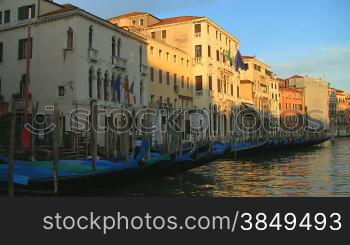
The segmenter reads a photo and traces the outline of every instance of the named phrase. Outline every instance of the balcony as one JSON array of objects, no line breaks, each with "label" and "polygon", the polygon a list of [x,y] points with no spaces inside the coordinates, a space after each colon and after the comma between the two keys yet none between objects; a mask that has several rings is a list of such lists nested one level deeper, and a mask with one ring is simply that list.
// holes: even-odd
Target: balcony
[{"label": "balcony", "polygon": [[[19,93],[12,95],[12,99],[13,99],[15,103],[16,109],[19,112],[24,112],[25,106],[25,98],[21,95]],[[30,106],[31,105],[32,95],[30,92],[28,95],[28,106]]]},{"label": "balcony", "polygon": [[203,59],[202,57],[196,57],[194,58],[193,59],[193,64],[197,65],[200,64],[204,64],[202,63]]},{"label": "balcony", "polygon": [[141,65],[141,74],[145,76],[148,74],[148,66],[146,65]]},{"label": "balcony", "polygon": [[162,103],[158,102],[158,107],[159,109],[163,109],[167,110],[171,109],[171,104],[167,103]]},{"label": "balcony", "polygon": [[210,98],[214,98],[215,96],[215,92],[213,91],[209,91],[209,96]]},{"label": "balcony", "polygon": [[203,96],[203,91],[196,91],[195,94],[196,98],[197,97]]},{"label": "balcony", "polygon": [[180,88],[180,86],[178,85],[174,85],[174,90],[176,94],[179,94]]},{"label": "balcony", "polygon": [[88,59],[92,62],[97,62],[98,60],[98,50],[91,48],[89,48],[88,51]]},{"label": "balcony", "polygon": [[114,68],[124,70],[126,69],[127,61],[126,59],[120,57],[114,56],[112,58],[112,64],[116,67]]}]

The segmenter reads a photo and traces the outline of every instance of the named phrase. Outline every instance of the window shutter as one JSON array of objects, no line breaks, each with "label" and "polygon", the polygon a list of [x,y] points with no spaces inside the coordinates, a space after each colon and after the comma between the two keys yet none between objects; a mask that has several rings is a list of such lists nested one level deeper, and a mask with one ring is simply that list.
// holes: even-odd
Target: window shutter
[{"label": "window shutter", "polygon": [[23,46],[23,40],[19,40],[18,49],[18,58],[20,61],[23,57],[23,51],[24,53]]},{"label": "window shutter", "polygon": [[2,63],[3,59],[3,43],[0,43],[0,63]]},{"label": "window shutter", "polygon": [[31,16],[31,18],[35,18],[35,5],[31,5],[33,6],[30,6]]},{"label": "window shutter", "polygon": [[23,20],[23,16],[24,18],[23,13],[24,7],[20,7],[19,9],[18,7],[18,20]]}]

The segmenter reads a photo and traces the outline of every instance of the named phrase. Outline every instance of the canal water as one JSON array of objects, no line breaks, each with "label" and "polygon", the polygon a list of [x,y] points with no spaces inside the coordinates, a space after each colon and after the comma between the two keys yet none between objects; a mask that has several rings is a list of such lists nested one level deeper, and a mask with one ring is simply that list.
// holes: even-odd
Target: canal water
[{"label": "canal water", "polygon": [[194,170],[158,180],[133,184],[123,187],[112,187],[107,189],[83,193],[84,196],[113,196],[134,197],[145,196],[160,197],[167,196],[194,197],[284,197],[292,196],[297,197],[317,197],[350,196],[350,138],[338,138],[334,144],[327,142],[323,146],[299,150],[294,150],[279,152],[272,151],[257,155],[248,156],[237,161],[227,160],[220,160]]}]

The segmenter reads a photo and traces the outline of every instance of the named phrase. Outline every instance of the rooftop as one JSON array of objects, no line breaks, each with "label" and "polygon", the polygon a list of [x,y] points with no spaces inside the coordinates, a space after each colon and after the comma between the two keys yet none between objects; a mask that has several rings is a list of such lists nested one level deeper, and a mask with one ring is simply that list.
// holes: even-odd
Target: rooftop
[{"label": "rooftop", "polygon": [[301,78],[305,78],[304,77],[299,75],[295,75],[289,78],[290,79]]},{"label": "rooftop", "polygon": [[160,26],[163,25],[167,25],[172,24],[185,22],[190,21],[197,19],[203,18],[205,17],[189,16],[178,16],[180,17],[175,17],[163,19],[160,20],[160,22],[152,25],[150,27]]},{"label": "rooftop", "polygon": [[56,14],[62,13],[74,10],[79,9],[79,8],[73,5],[69,4],[64,4],[60,6],[63,8],[49,12],[42,15],[40,16],[46,16]]}]

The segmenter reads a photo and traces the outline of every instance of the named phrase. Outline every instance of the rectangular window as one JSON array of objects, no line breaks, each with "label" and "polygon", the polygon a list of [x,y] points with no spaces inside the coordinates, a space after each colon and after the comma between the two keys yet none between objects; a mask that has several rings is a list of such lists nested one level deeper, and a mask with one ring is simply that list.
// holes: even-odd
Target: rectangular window
[{"label": "rectangular window", "polygon": [[187,67],[189,67],[189,60],[187,60]]},{"label": "rectangular window", "polygon": [[150,47],[150,53],[153,57],[154,51],[154,47]]},{"label": "rectangular window", "polygon": [[167,35],[167,31],[165,30],[163,30],[162,33],[162,39],[166,39]]},{"label": "rectangular window", "polygon": [[234,88],[232,83],[231,86],[231,96],[233,96],[234,90],[233,92]]},{"label": "rectangular window", "polygon": [[182,76],[182,81],[181,84],[183,89],[185,85],[184,83],[185,81],[184,80],[184,76]]},{"label": "rectangular window", "polygon": [[195,57],[197,58],[202,57],[202,45],[196,45],[195,48]]},{"label": "rectangular window", "polygon": [[247,62],[245,65],[247,70],[248,68],[249,70],[249,64]]},{"label": "rectangular window", "polygon": [[28,5],[30,6],[25,6],[18,8],[18,19],[19,21],[29,19],[35,18],[35,5]]},{"label": "rectangular window", "polygon": [[201,33],[201,24],[195,24],[195,33]]},{"label": "rectangular window", "polygon": [[199,92],[203,91],[202,80],[202,76],[196,76],[195,78],[196,84],[196,88],[195,86],[196,91],[200,91]]},{"label": "rectangular window", "polygon": [[0,26],[2,23],[2,18],[3,20],[2,16],[3,14],[0,10]]},{"label": "rectangular window", "polygon": [[3,61],[3,44],[1,41],[0,46],[0,63],[4,62]]},{"label": "rectangular window", "polygon": [[220,59],[220,54],[219,50],[216,51],[217,60],[219,63]]},{"label": "rectangular window", "polygon": [[211,48],[212,47],[208,46],[208,57],[211,57]]},{"label": "rectangular window", "polygon": [[151,32],[151,38],[154,39],[156,38],[156,33],[155,32]]},{"label": "rectangular window", "polygon": [[65,94],[65,87],[63,86],[59,86],[58,89],[58,95],[59,97],[63,97]]},{"label": "rectangular window", "polygon": [[218,31],[216,31],[216,39],[218,39]]},{"label": "rectangular window", "polygon": [[218,78],[217,83],[217,88],[219,93],[223,92],[222,91],[221,84],[221,82]]},{"label": "rectangular window", "polygon": [[139,21],[141,27],[142,26],[144,25],[144,19],[140,19],[140,23]]},{"label": "rectangular window", "polygon": [[21,39],[19,40],[18,53],[18,58],[19,60],[26,59],[27,57],[27,53],[28,45],[30,49],[29,54],[29,58],[32,58],[32,47],[33,41],[31,37],[29,44],[28,41],[28,39]]},{"label": "rectangular window", "polygon": [[166,76],[167,83],[169,86],[170,82],[170,73],[168,72],[167,71]]},{"label": "rectangular window", "polygon": [[154,82],[154,69],[152,66],[150,69],[150,76],[151,82]]},{"label": "rectangular window", "polygon": [[237,87],[237,98],[240,98],[240,89],[241,88]]},{"label": "rectangular window", "polygon": [[163,76],[162,70],[159,70],[159,83],[162,84],[162,80]]},{"label": "rectangular window", "polygon": [[189,77],[187,77],[187,89],[189,89]]},{"label": "rectangular window", "polygon": [[136,25],[136,20],[132,20],[132,25]]},{"label": "rectangular window", "polygon": [[5,14],[4,19],[4,20],[5,25],[6,23],[10,23],[11,14],[10,10],[6,10],[4,16]]},{"label": "rectangular window", "polygon": [[207,32],[209,35],[210,31],[210,25],[207,25]]},{"label": "rectangular window", "polygon": [[177,61],[177,57],[178,56],[174,55],[174,63],[178,62]]},{"label": "rectangular window", "polygon": [[209,76],[209,90],[212,91],[213,90],[212,87],[212,76]]},{"label": "rectangular window", "polygon": [[174,86],[178,85],[177,84],[177,74],[174,74]]},{"label": "rectangular window", "polygon": [[161,60],[162,56],[162,50],[159,50],[159,57]]}]

